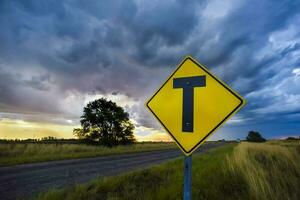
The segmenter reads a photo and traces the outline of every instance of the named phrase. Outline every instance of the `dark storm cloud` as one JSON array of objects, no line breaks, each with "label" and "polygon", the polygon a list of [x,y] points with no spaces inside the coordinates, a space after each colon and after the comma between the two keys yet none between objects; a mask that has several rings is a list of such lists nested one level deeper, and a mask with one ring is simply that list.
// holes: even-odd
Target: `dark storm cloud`
[{"label": "dark storm cloud", "polygon": [[46,94],[49,90],[50,84],[49,79],[51,78],[47,75],[37,76],[32,76],[29,80],[24,79],[21,74],[10,74],[1,70],[0,71],[0,84],[1,104],[0,102],[1,112],[24,113],[44,113],[53,114],[58,113],[62,114],[57,107],[56,104],[52,98],[51,94]]},{"label": "dark storm cloud", "polygon": [[37,76],[32,76],[30,80],[26,80],[23,82],[24,84],[29,86],[35,89],[39,90],[43,90],[47,91],[49,90],[49,86],[48,84],[50,81],[50,76],[47,74],[43,75]]},{"label": "dark storm cloud", "polygon": [[[299,67],[300,61],[297,57],[299,50],[299,28],[293,28],[299,21],[300,6],[298,1],[236,1],[231,2],[205,1],[149,1],[79,1],[33,1],[0,1],[0,92],[0,111],[17,113],[23,111],[68,116],[72,119],[79,114],[66,111],[65,107],[75,101],[73,97],[81,99],[86,95],[107,94],[119,95],[123,94],[136,103],[128,109],[140,125],[154,127],[155,123],[143,107],[143,102],[166,77],[185,55],[190,54],[200,61],[236,90],[248,98],[248,106],[241,114],[242,118],[259,120],[266,118],[267,113],[274,109],[271,105],[287,104],[288,113],[276,110],[286,116],[297,114],[299,110],[297,106],[300,91],[296,88],[299,81],[292,75],[293,68]],[[289,88],[288,94],[283,92]],[[289,39],[284,39],[286,34]]]},{"label": "dark storm cloud", "polygon": [[[275,30],[286,28],[289,20],[299,12],[300,8],[299,2],[291,1],[280,2],[266,1],[253,1],[250,3],[244,3],[226,17],[220,20],[216,26],[213,26],[213,30],[208,31],[211,35],[215,30],[220,36],[215,45],[207,46],[211,49],[200,49],[199,53],[197,53],[199,59],[209,66],[218,66],[223,65],[223,67],[229,70],[229,73],[223,73],[222,75],[226,82],[231,82],[240,76],[255,78],[255,74],[259,73],[265,66],[261,64],[261,60],[252,60],[258,50],[262,49],[268,42],[268,38],[272,32],[277,31]],[[210,36],[202,39],[203,43]]]}]

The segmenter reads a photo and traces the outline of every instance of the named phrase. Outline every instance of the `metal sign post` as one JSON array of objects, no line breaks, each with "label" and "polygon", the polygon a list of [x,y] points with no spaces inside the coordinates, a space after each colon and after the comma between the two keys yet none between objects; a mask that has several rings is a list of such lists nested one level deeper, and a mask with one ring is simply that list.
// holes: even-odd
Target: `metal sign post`
[{"label": "metal sign post", "polygon": [[184,183],[183,196],[183,200],[191,200],[191,190],[192,168],[192,155],[188,155],[190,156],[185,156],[184,163]]},{"label": "metal sign post", "polygon": [[213,134],[221,125],[238,111],[242,107],[247,103],[242,97],[213,74],[206,68],[191,57],[187,56],[154,94],[146,103],[146,106],[152,113],[174,140],[185,155],[184,168],[184,184],[183,199],[188,200],[192,199],[191,194],[192,158],[191,156],[194,151],[207,140],[209,136]]}]

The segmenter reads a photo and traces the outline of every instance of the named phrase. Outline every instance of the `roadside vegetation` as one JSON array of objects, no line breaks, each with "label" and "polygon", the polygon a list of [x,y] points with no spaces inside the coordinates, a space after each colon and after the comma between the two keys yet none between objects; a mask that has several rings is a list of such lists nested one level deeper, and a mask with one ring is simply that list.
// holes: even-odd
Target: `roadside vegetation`
[{"label": "roadside vegetation", "polygon": [[32,143],[10,142],[0,144],[0,166],[14,165],[18,164],[40,162],[44,161],[59,160],[78,158],[94,157],[99,156],[118,154],[125,154],[137,152],[150,151],[175,148],[177,147],[174,143],[154,142],[145,142],[137,143],[130,145],[121,145],[112,147],[108,147],[99,145],[75,144],[53,143],[37,143],[39,142]]},{"label": "roadside vegetation", "polygon": [[296,142],[283,141],[283,142],[276,141],[269,144],[262,144],[244,143],[236,147],[232,155],[227,157],[227,163],[230,173],[232,173],[233,177],[241,177],[244,183],[247,187],[247,193],[248,199],[300,199],[300,193],[300,141]]},{"label": "roadside vegetation", "polygon": [[[212,150],[205,154],[193,156],[193,168],[192,185],[193,199],[247,199],[270,199],[274,200],[288,199],[292,200],[300,199],[300,140],[285,146],[286,142],[273,141],[265,143],[253,143],[243,142],[239,144],[232,143]],[[39,195],[37,199],[44,200],[49,200],[64,199],[64,200],[89,199],[182,199],[183,159],[181,158],[169,162],[165,164],[118,176],[112,177],[99,178],[89,183],[58,190],[52,190]]]},{"label": "roadside vegetation", "polygon": [[296,139],[298,140],[270,140],[266,143],[269,144],[274,145],[278,145],[286,147],[295,148],[295,146],[300,145],[300,139]]}]

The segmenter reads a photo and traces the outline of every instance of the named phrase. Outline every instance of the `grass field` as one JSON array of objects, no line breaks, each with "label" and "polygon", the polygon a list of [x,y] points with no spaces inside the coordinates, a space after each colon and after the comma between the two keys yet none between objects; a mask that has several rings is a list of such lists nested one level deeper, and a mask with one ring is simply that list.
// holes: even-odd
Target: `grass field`
[{"label": "grass field", "polygon": [[[222,199],[249,199],[277,200],[288,199],[293,200],[300,199],[300,144],[299,141],[287,146],[281,142],[259,144],[251,143],[231,144],[212,150],[206,154],[193,156],[193,168],[192,185],[193,199],[211,199],[215,200]],[[87,199],[93,200],[94,199],[182,199],[183,159],[176,159],[165,164],[142,170],[114,177],[99,178],[89,183],[59,190],[52,190],[39,196],[38,199],[43,200],[49,200],[62,199],[66,200]]]},{"label": "grass field", "polygon": [[300,199],[300,142],[298,141],[291,142],[287,141],[281,142],[273,142],[273,141],[266,144],[255,144],[245,143],[236,147],[232,156],[227,156],[227,161],[230,171],[235,176],[241,176],[246,184],[248,189],[248,193],[249,199]]},{"label": "grass field", "polygon": [[106,155],[119,154],[123,154],[137,152],[158,150],[165,149],[176,148],[176,145],[173,143],[140,143],[132,145],[123,146],[119,146],[111,148],[100,146],[89,145],[81,144],[42,144],[36,143],[32,144],[12,143],[7,144],[0,144],[0,166],[13,165],[27,163],[40,162],[44,161],[57,160],[70,159],[74,158],[93,157]]}]

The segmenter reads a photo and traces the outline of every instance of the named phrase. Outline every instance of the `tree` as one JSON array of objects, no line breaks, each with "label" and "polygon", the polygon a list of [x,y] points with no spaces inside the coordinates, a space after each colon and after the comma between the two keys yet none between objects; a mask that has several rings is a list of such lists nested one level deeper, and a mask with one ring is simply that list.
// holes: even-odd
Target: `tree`
[{"label": "tree", "polygon": [[299,140],[300,138],[299,139],[295,137],[287,137],[286,140]]},{"label": "tree", "polygon": [[250,131],[248,134],[248,136],[246,138],[247,141],[252,142],[265,142],[266,140],[266,139],[262,137],[260,133],[255,131]]},{"label": "tree", "polygon": [[80,121],[82,128],[73,130],[74,135],[81,139],[85,139],[94,142],[109,146],[121,144],[127,144],[134,143],[135,139],[133,134],[134,126],[129,119],[129,113],[125,112],[123,108],[119,106],[115,103],[104,98],[100,98],[100,99],[90,102],[84,107],[83,114]]}]

